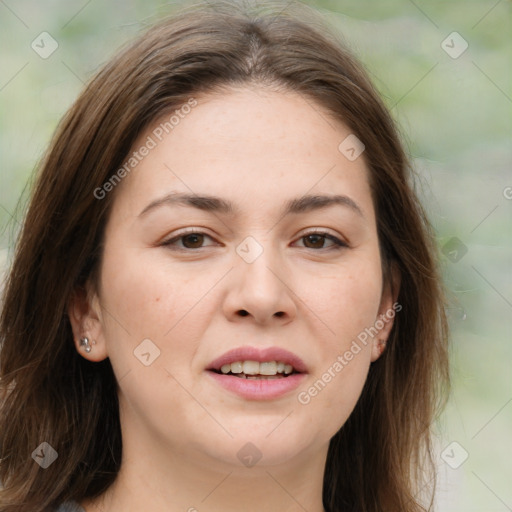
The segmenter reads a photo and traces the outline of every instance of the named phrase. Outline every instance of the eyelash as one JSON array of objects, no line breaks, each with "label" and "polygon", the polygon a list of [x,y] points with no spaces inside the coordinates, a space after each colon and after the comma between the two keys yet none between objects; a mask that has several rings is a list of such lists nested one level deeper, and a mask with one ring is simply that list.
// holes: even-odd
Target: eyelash
[{"label": "eyelash", "polygon": [[[334,245],[330,247],[325,247],[317,249],[305,247],[304,248],[313,250],[314,251],[320,251],[341,250],[349,247],[347,243],[332,235],[327,232],[320,230],[313,230],[302,235],[298,240],[305,238],[312,235],[318,235],[333,242]],[[192,251],[196,252],[205,247],[200,247],[195,249],[174,247],[171,245],[190,234],[203,235],[207,236],[209,238],[214,239],[210,235],[195,228],[189,228],[170,239],[161,243],[162,246],[168,247],[172,250],[183,251],[187,252]]]}]

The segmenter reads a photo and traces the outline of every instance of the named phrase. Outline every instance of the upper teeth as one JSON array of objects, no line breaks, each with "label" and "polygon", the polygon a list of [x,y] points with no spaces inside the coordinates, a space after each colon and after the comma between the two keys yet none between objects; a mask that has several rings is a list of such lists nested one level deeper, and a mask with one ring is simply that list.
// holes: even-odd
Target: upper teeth
[{"label": "upper teeth", "polygon": [[243,373],[247,375],[275,375],[278,373],[291,374],[293,370],[292,365],[274,361],[264,362],[260,362],[248,360],[249,361],[239,361],[223,365],[220,370],[224,374],[230,373],[238,374]]}]

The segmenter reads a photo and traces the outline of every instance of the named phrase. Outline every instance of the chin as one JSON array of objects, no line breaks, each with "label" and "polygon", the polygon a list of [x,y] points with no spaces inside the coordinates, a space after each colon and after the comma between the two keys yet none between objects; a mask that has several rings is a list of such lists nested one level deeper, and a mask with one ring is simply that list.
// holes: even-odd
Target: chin
[{"label": "chin", "polygon": [[284,414],[277,422],[273,422],[272,428],[268,429],[268,424],[255,428],[240,429],[236,431],[230,430],[233,436],[232,440],[226,435],[223,441],[218,440],[204,449],[204,453],[209,453],[212,457],[230,465],[251,467],[276,466],[288,463],[304,454],[310,444],[316,444],[320,436],[314,434],[310,431],[301,433],[298,429],[292,429],[289,424],[285,427],[287,420],[283,422]]}]

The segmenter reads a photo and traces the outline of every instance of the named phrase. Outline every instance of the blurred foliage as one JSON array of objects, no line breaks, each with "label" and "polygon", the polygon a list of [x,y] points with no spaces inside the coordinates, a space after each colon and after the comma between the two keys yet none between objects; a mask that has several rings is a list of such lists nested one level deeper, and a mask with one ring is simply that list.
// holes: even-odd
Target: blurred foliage
[{"label": "blurred foliage", "polygon": [[[512,33],[511,0],[428,1],[312,0],[306,3],[322,12],[364,64],[399,125],[419,176],[419,190],[437,233],[440,250],[456,235],[469,250],[456,264],[441,254],[441,262],[450,299],[454,389],[448,408],[439,423],[440,449],[455,439],[471,454],[458,471],[450,469],[439,459],[439,466],[448,472],[440,490],[456,485],[457,492],[443,492],[440,497],[440,511],[498,511],[512,508],[512,464],[510,436],[512,429],[511,342],[512,287],[510,226],[512,201],[504,196],[504,188],[512,186],[510,139],[512,131],[512,89],[511,85]],[[171,11],[171,6],[151,0],[65,2],[61,0],[46,1],[8,0],[0,1],[0,152],[2,157],[0,201],[0,261],[6,263],[23,211],[15,207],[61,116],[77,96],[86,80],[125,42],[141,29]],[[56,39],[60,47],[45,61],[31,49],[31,42],[45,30]],[[467,50],[455,60],[440,47],[443,40],[455,30],[470,44]]]}]

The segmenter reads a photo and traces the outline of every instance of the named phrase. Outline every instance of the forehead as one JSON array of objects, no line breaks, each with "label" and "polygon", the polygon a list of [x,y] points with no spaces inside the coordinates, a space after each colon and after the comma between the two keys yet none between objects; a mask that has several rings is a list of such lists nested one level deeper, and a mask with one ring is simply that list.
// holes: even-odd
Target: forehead
[{"label": "forehead", "polygon": [[131,152],[140,150],[145,146],[149,148],[122,183],[116,203],[128,216],[140,211],[151,201],[169,192],[178,191],[197,195],[208,194],[229,198],[241,208],[267,210],[274,206],[281,207],[284,200],[307,194],[324,193],[341,193],[356,196],[358,202],[369,214],[373,212],[368,183],[368,173],[364,160],[364,154],[354,160],[348,159],[343,152],[343,141],[353,136],[348,128],[328,114],[322,107],[300,94],[293,92],[278,92],[256,87],[246,87],[195,97],[181,107],[155,121],[140,135]]}]

